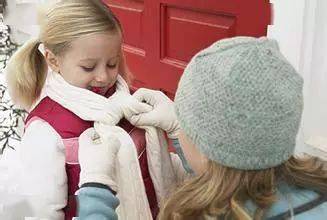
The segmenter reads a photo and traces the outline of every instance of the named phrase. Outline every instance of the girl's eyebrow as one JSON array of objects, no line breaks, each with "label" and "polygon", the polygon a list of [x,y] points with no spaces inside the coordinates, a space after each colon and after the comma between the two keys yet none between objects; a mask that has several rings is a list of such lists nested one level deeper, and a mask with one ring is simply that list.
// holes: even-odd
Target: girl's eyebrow
[{"label": "girl's eyebrow", "polygon": [[[99,59],[89,58],[84,58],[86,59],[79,60],[83,62],[84,61],[96,61]],[[116,59],[114,58],[119,58],[120,56],[120,54],[117,54],[119,55],[110,58],[109,60]]]},{"label": "girl's eyebrow", "polygon": [[85,59],[79,60],[82,61],[96,61],[98,59],[87,58]]}]

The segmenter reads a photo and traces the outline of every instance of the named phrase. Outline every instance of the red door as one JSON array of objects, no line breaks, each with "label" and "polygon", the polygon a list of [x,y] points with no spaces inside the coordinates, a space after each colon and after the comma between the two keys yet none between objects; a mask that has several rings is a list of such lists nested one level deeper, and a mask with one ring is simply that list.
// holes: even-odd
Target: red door
[{"label": "red door", "polygon": [[129,68],[135,77],[134,87],[145,87],[159,89],[165,92],[171,97],[175,93],[178,81],[186,65],[192,56],[200,50],[208,46],[217,40],[228,37],[237,36],[265,36],[267,32],[267,27],[270,23],[271,15],[271,8],[269,0],[104,0],[121,21],[124,31],[124,48]]}]

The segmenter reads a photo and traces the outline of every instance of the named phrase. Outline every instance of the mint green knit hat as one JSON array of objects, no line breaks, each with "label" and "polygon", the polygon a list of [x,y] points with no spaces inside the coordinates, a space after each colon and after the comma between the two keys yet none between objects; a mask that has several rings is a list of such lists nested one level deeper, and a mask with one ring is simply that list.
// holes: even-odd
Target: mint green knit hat
[{"label": "mint green knit hat", "polygon": [[276,41],[266,38],[237,37],[219,41],[194,56],[181,77],[175,99],[175,109],[182,129],[202,153],[212,160],[226,166],[246,170],[253,170],[264,169],[276,166],[288,160],[294,152],[296,137],[300,123],[303,106],[303,99],[302,95],[303,79],[280,52]]}]

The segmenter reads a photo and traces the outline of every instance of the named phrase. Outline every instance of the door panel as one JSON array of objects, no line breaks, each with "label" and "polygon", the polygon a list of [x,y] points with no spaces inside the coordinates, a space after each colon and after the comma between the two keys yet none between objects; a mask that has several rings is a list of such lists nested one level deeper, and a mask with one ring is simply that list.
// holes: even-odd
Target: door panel
[{"label": "door panel", "polygon": [[175,0],[104,0],[121,21],[124,30],[124,49],[128,65],[135,77],[134,87],[145,87],[159,89],[165,92],[172,98],[176,90],[177,84],[186,65],[195,54],[200,50],[208,46],[219,39],[235,36],[253,36],[258,37],[267,35],[267,27],[270,23],[271,17],[271,5],[268,0]]}]

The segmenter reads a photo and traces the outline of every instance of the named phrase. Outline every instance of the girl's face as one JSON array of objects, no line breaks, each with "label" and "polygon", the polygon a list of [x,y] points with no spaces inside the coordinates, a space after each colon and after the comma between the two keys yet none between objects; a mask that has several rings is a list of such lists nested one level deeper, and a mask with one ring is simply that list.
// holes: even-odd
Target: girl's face
[{"label": "girl's face", "polygon": [[202,174],[206,169],[208,160],[206,156],[201,153],[186,135],[182,130],[180,130],[178,138],[184,154],[186,159],[188,163],[191,167],[194,172],[199,175],[200,174]]},{"label": "girl's face", "polygon": [[46,55],[48,63],[53,70],[61,74],[64,79],[70,84],[77,87],[88,89],[102,95],[106,93],[108,89],[114,85],[117,79],[121,52],[121,34],[99,33],[82,37],[72,42],[70,48],[61,56],[54,56],[50,51],[46,51]]}]

